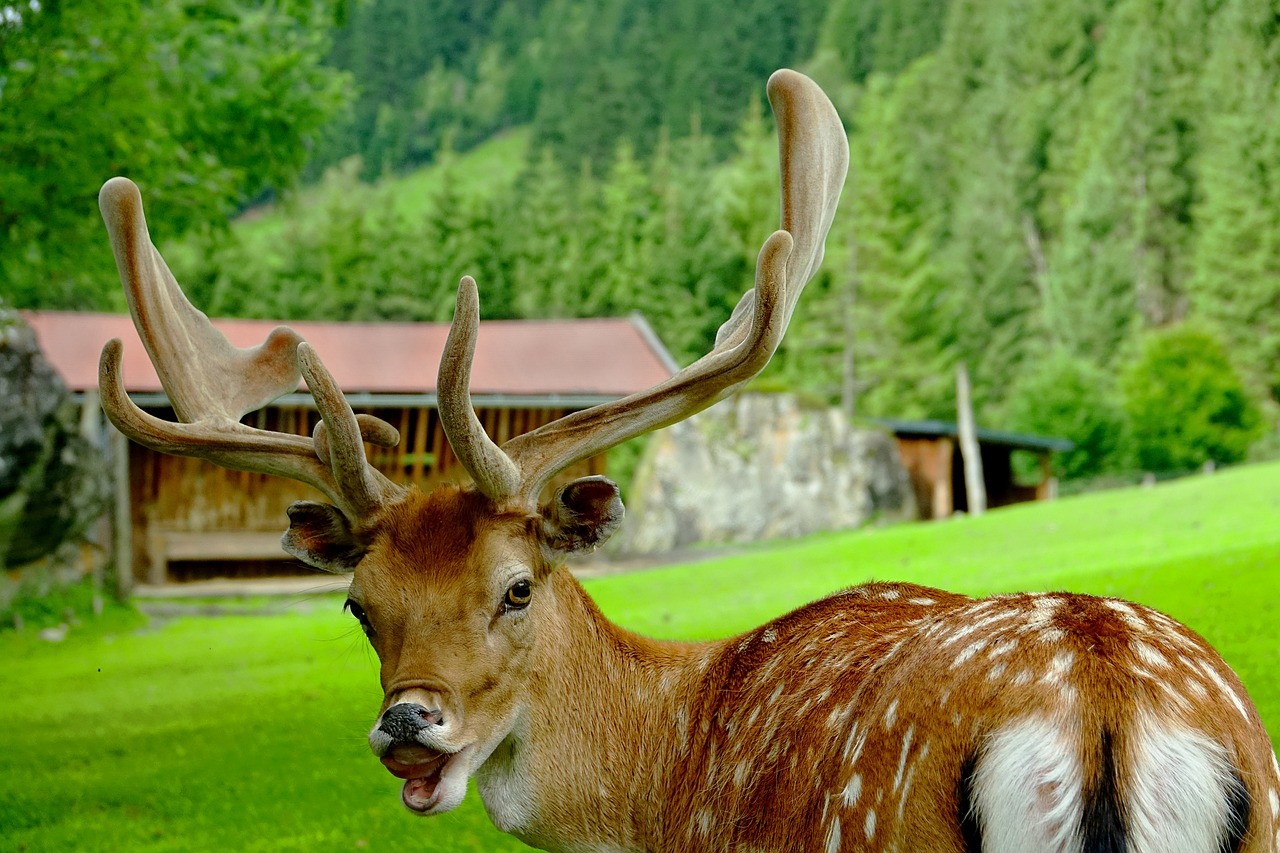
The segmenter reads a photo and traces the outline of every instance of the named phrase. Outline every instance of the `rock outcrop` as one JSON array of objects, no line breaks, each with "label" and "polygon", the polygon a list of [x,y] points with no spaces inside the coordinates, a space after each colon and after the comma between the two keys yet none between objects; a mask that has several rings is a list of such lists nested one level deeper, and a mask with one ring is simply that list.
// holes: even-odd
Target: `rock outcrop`
[{"label": "rock outcrop", "polygon": [[0,567],[15,568],[43,559],[80,536],[103,513],[109,493],[109,481],[102,453],[79,434],[79,411],[64,385],[38,349],[34,331],[14,312],[0,309]]},{"label": "rock outcrop", "polygon": [[655,553],[703,543],[749,542],[858,527],[876,519],[894,520],[916,518],[915,496],[892,437],[882,432],[855,429],[834,409],[804,409],[795,396],[783,394],[742,394],[655,434],[638,468],[628,495],[628,516],[617,550],[624,554]]}]

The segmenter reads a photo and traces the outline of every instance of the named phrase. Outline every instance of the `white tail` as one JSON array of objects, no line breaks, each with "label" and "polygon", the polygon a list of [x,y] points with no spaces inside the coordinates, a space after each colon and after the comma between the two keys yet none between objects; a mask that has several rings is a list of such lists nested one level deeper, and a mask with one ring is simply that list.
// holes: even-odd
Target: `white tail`
[{"label": "white tail", "polygon": [[[871,584],[837,593],[736,638],[704,645],[655,642],[622,630],[607,621],[563,564],[563,555],[596,547],[623,519],[616,485],[599,476],[570,482],[539,504],[544,485],[574,461],[703,409],[756,375],[776,349],[801,290],[818,265],[847,168],[845,132],[825,95],[804,76],[781,70],[769,81],[782,158],[782,226],[762,247],[755,281],[707,356],[645,393],[579,413],[498,446],[484,434],[469,404],[468,377],[479,315],[475,283],[465,278],[439,381],[442,424],[476,484],[424,493],[390,484],[365,462],[362,442],[395,445],[396,430],[373,418],[354,415],[313,350],[285,329],[254,351],[237,351],[188,303],[149,240],[137,188],[121,178],[104,185],[101,203],[135,320],[182,423],[161,422],[134,408],[119,383],[120,343],[108,344],[101,363],[104,407],[124,433],[153,448],[310,482],[336,505],[302,501],[290,508],[285,550],[321,569],[355,572],[347,603],[380,658],[384,701],[368,739],[375,755],[403,782],[402,801],[414,813],[437,814],[458,806],[472,777],[495,824],[534,845],[563,851],[894,851],[904,853],[1275,853],[1280,850],[1280,769],[1256,711],[1234,673],[1205,642],[1169,618],[1136,604],[1064,593],[1001,596],[980,600],[904,584]],[[255,430],[238,423],[242,414],[295,387],[302,375],[324,419],[312,439]]]}]

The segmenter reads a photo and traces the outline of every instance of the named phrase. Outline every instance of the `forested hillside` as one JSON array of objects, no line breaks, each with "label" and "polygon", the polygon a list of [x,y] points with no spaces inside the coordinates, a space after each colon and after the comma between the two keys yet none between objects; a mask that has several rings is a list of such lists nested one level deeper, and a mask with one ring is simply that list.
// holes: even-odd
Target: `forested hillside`
[{"label": "forested hillside", "polygon": [[[1273,0],[1061,0],[801,0],[791,3],[709,0],[377,0],[321,5],[139,0],[103,9],[64,4],[4,6],[0,30],[0,160],[17,165],[0,191],[0,267],[7,297],[21,306],[119,306],[105,244],[84,202],[115,171],[139,178],[161,238],[179,276],[210,313],[281,317],[448,319],[458,276],[477,276],[485,317],[645,313],[680,359],[696,357],[751,279],[755,252],[776,221],[776,154],[762,87],[771,69],[788,64],[811,73],[833,97],[850,131],[853,167],[822,274],[813,281],[766,382],[849,403],[860,415],[952,417],[956,365],[969,366],[983,424],[1070,436],[1081,448],[1061,460],[1061,474],[1081,477],[1120,467],[1172,469],[1239,460],[1263,433],[1280,388],[1280,18]],[[271,191],[285,191],[280,215],[226,225],[228,214]],[[96,121],[66,122],[98,74],[108,81]],[[420,204],[400,203],[399,176],[428,167],[432,178]],[[105,47],[93,28],[127,31],[143,32]],[[50,57],[84,57],[54,83]],[[112,58],[132,59],[131,77],[106,75]],[[156,82],[166,68],[181,82]]]}]

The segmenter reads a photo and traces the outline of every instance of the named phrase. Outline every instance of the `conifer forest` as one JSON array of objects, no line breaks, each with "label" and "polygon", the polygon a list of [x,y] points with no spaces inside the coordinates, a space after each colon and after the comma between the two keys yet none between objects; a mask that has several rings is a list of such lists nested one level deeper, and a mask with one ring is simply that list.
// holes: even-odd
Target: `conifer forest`
[{"label": "conifer forest", "polygon": [[763,84],[778,66],[804,70],[831,95],[850,133],[851,170],[822,271],[809,286],[781,351],[758,386],[794,390],[865,417],[954,419],[956,367],[967,366],[981,425],[1071,438],[1077,449],[1057,458],[1059,476],[1078,479],[1131,470],[1173,471],[1241,461],[1272,448],[1280,380],[1280,0],[437,0],[0,0],[0,304],[23,309],[125,309],[95,195],[106,177],[127,174],[141,185],[155,239],[194,302],[212,316],[345,320],[449,320],[459,276],[477,278],[485,318],[644,315],[682,364],[702,354],[753,275],[756,251],[777,222],[776,149]]}]

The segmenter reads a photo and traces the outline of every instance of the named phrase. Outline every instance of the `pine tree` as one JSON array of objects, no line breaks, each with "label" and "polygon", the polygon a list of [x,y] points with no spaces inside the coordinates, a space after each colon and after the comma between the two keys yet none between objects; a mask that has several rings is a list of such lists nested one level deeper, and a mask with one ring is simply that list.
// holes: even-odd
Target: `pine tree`
[{"label": "pine tree", "polygon": [[1196,230],[1191,291],[1194,310],[1214,323],[1253,386],[1280,400],[1280,130],[1273,119],[1280,111],[1280,35],[1275,28],[1275,5],[1265,0],[1236,0],[1226,5],[1215,26],[1212,54],[1205,76],[1206,117],[1198,162],[1200,201],[1195,210]]}]

